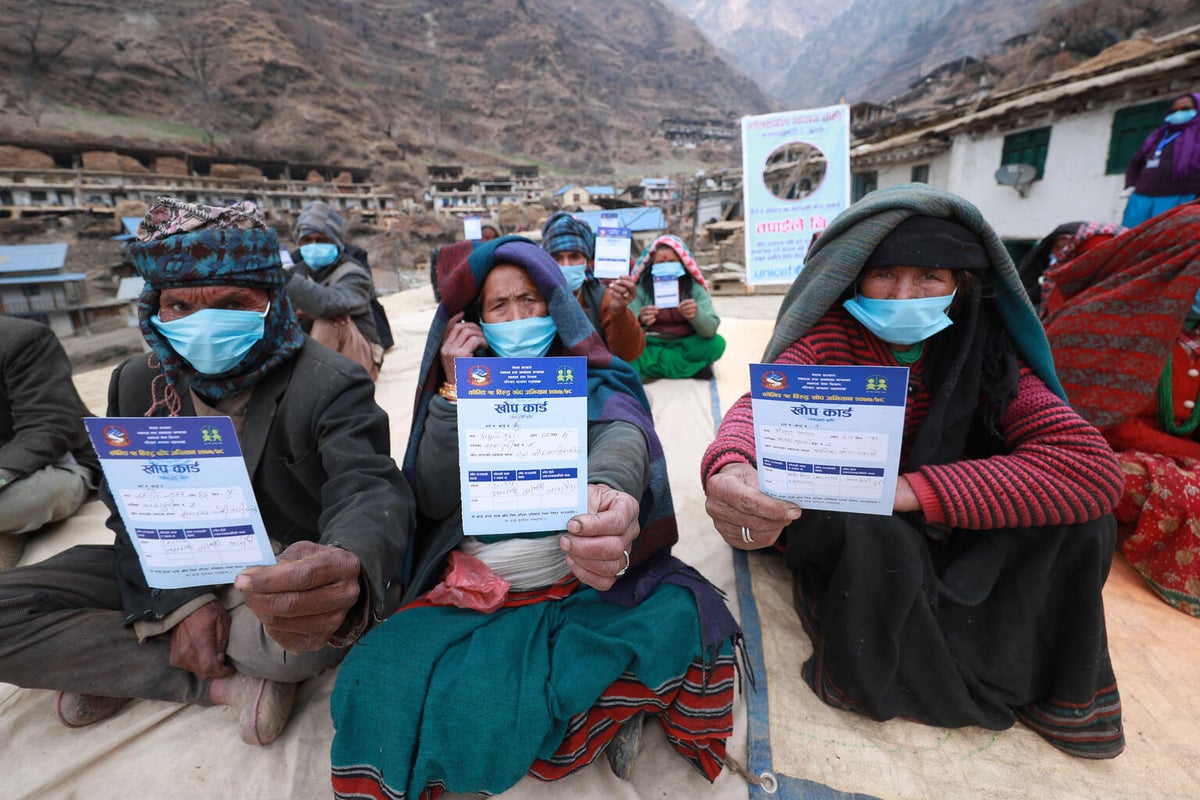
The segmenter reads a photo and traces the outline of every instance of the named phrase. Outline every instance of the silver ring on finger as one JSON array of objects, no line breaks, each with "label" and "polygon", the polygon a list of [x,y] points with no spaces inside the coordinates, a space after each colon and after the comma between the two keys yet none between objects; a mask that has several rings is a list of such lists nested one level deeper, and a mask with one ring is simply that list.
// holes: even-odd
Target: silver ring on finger
[{"label": "silver ring on finger", "polygon": [[754,543],[754,539],[752,537],[750,529],[746,526],[741,526],[740,530],[743,542],[746,543]]},{"label": "silver ring on finger", "polygon": [[627,550],[623,550],[623,554],[625,562],[624,566],[616,572],[614,577],[620,577],[625,575],[630,566],[630,552]]}]

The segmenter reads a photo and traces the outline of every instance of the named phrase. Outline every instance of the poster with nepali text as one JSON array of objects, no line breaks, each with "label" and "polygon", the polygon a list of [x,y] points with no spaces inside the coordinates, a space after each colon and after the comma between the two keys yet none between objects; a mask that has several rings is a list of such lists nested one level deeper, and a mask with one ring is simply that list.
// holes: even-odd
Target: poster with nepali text
[{"label": "poster with nepali text", "polygon": [[784,112],[742,118],[744,216],[746,284],[788,284],[800,273],[810,242],[850,203],[849,106],[837,105],[822,108]]}]

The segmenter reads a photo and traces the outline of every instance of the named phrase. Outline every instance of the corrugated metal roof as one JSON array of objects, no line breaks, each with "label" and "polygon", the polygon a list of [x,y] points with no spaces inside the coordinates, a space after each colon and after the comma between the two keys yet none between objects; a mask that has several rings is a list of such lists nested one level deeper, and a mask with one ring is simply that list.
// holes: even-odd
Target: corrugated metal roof
[{"label": "corrugated metal roof", "polygon": [[0,246],[0,272],[49,271],[58,270],[63,267],[69,245],[65,243],[55,243],[53,244],[11,245]]},{"label": "corrugated metal roof", "polygon": [[666,220],[661,208],[656,206],[644,206],[646,207],[623,208],[599,211],[578,212],[571,216],[586,222],[594,231],[600,227],[602,214],[617,214],[622,227],[628,228],[632,233],[651,231],[665,230],[667,226]]},{"label": "corrugated metal roof", "polygon": [[143,218],[141,217],[121,217],[122,224],[126,232],[115,236],[111,237],[112,240],[121,241],[127,241],[136,238],[136,232]]},{"label": "corrugated metal roof", "polygon": [[61,283],[83,281],[87,278],[85,273],[55,273],[54,274],[10,277],[0,277],[0,285],[42,284],[43,283]]},{"label": "corrugated metal roof", "polygon": [[584,189],[591,195],[603,194],[614,195],[616,190],[611,186],[601,186],[585,186]]}]

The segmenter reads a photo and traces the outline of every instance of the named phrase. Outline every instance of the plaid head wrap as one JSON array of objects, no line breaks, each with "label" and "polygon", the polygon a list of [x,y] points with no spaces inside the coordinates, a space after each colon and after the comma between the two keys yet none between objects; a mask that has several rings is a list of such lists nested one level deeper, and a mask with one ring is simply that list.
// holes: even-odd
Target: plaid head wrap
[{"label": "plaid head wrap", "polygon": [[[139,326],[161,368],[161,382],[156,378],[155,401],[147,415],[163,405],[173,416],[180,411],[178,388],[181,379],[202,396],[212,401],[240,394],[295,354],[305,339],[285,288],[277,237],[253,203],[241,202],[229,207],[202,206],[164,197],[158,199],[142,221],[130,249],[133,264],[146,283],[138,303]],[[266,290],[270,303],[263,339],[254,345],[238,365],[220,376],[197,373],[152,326],[149,319],[159,311],[162,290],[202,286],[236,286]]]},{"label": "plaid head wrap", "polygon": [[540,247],[523,237],[507,236],[487,242],[460,241],[441,249],[438,260],[438,287],[442,298],[429,332],[422,361],[409,442],[404,460],[404,470],[410,482],[430,403],[442,380],[439,353],[448,319],[471,306],[480,294],[487,275],[498,263],[523,267],[543,297],[554,320],[563,355],[584,356],[588,362],[588,421],[626,421],[638,427],[646,438],[650,462],[649,488],[639,500],[641,532],[631,553],[631,562],[641,562],[657,551],[668,549],[679,539],[662,446],[654,428],[645,393],[633,368],[608,351],[566,284],[561,269]]},{"label": "plaid head wrap", "polygon": [[542,247],[551,255],[561,252],[580,252],[590,261],[594,258],[595,236],[587,222],[578,219],[566,212],[556,212],[545,223],[542,228]]}]

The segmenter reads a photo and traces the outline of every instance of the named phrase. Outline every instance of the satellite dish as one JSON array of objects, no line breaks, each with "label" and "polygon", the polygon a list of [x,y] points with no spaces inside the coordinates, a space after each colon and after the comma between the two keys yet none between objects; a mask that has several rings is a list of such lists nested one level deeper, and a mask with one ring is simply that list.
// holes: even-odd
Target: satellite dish
[{"label": "satellite dish", "polygon": [[1036,176],[1037,170],[1035,166],[1023,163],[1004,164],[993,174],[998,184],[1013,186],[1022,197],[1026,196],[1028,188]]}]

